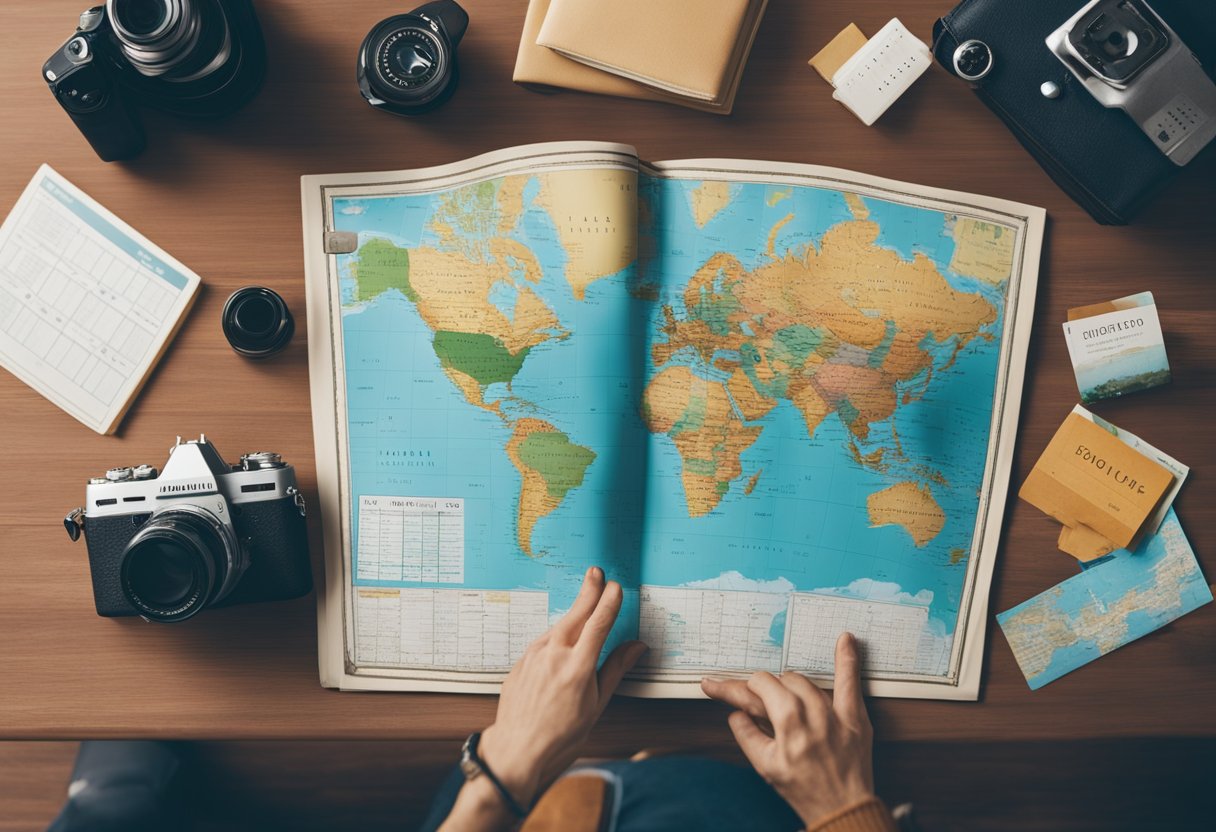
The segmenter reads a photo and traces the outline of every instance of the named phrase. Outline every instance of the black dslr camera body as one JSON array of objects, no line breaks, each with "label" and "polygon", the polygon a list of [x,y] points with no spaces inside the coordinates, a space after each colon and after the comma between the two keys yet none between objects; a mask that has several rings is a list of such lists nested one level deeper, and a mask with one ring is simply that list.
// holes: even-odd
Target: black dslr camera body
[{"label": "black dslr camera body", "polygon": [[189,619],[205,608],[293,598],[307,594],[312,587],[303,495],[298,490],[294,470],[275,453],[261,452],[243,455],[238,465],[228,465],[204,436],[182,444],[179,436],[162,473],[148,465],[112,469],[88,482],[85,508],[77,508],[65,518],[65,527],[74,541],[85,531],[97,613],[104,618],[139,615],[150,621],[173,622]]},{"label": "black dslr camera body", "polygon": [[226,115],[242,107],[258,92],[265,73],[266,60],[264,40],[251,0],[106,0],[105,4],[82,12],[76,33],[47,60],[41,73],[58,101],[104,162],[133,158],[143,151],[147,140],[134,105],[142,105],[185,117],[208,119]]}]

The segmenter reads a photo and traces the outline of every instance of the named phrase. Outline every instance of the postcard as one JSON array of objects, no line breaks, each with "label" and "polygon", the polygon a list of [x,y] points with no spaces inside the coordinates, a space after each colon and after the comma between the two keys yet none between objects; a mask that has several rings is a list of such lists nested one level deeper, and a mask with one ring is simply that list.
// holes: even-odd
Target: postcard
[{"label": "postcard", "polygon": [[1082,401],[1087,403],[1120,396],[1169,383],[1171,376],[1157,309],[1151,292],[1144,292],[1116,300],[1072,309],[1063,328]]}]

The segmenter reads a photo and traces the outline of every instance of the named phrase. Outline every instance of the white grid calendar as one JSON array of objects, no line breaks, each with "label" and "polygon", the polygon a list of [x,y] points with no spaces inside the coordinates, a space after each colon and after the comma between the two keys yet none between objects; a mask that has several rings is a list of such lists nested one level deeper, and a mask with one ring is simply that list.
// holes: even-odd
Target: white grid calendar
[{"label": "white grid calendar", "polygon": [[0,229],[0,364],[58,406],[98,433],[112,433],[193,301],[200,279],[44,164],[32,180]]}]

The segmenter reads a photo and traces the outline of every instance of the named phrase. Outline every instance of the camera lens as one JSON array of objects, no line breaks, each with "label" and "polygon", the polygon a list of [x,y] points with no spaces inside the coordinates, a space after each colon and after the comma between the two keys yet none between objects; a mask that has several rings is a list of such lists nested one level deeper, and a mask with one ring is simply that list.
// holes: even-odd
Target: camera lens
[{"label": "camera lens", "polygon": [[435,79],[444,68],[443,47],[434,35],[422,29],[408,28],[393,33],[387,37],[379,50],[376,67],[382,81],[403,90],[416,89]]},{"label": "camera lens", "polygon": [[155,516],[138,531],[124,551],[120,565],[120,582],[126,600],[144,617],[157,622],[173,622],[186,620],[227,595],[235,585],[245,567],[242,551],[226,527],[217,518],[202,510],[191,507],[167,510]]},{"label": "camera lens", "polygon": [[139,36],[150,35],[164,25],[170,16],[170,3],[166,0],[120,0],[112,4],[115,23],[129,33]]},{"label": "camera lens", "polygon": [[1169,46],[1169,36],[1158,26],[1152,13],[1145,4],[1128,0],[1117,2],[1107,0],[1094,6],[1068,33],[1068,41],[1091,69],[1110,81],[1121,82],[1127,81],[1147,66]]},{"label": "camera lens", "polygon": [[128,579],[133,593],[150,605],[163,609],[178,607],[195,592],[197,584],[195,570],[198,561],[191,550],[174,540],[148,540],[144,545],[133,550],[130,556],[131,562],[128,568]]},{"label": "camera lens", "polygon": [[372,29],[360,48],[357,82],[364,97],[372,105],[400,115],[416,115],[436,108],[450,97],[456,86],[457,75],[455,50],[468,24],[468,16],[454,0],[437,0],[406,14],[388,18]]},{"label": "camera lens", "polygon": [[223,331],[232,348],[240,354],[253,358],[264,358],[279,352],[289,343],[294,333],[294,320],[287,305],[280,295],[265,287],[249,286],[234,292],[226,302],[221,315]]},{"label": "camera lens", "polygon": [[168,81],[186,82],[205,77],[226,64],[231,53],[231,39],[223,9],[215,0],[107,0],[107,10],[117,39],[126,58],[139,73],[149,78],[163,78]]}]

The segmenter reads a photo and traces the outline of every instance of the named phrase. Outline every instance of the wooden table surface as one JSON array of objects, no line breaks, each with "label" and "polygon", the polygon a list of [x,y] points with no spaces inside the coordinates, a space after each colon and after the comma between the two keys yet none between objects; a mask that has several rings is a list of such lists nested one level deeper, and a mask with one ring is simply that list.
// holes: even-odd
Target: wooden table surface
[{"label": "wooden table surface", "polygon": [[[403,120],[374,111],[361,100],[354,81],[355,50],[370,27],[409,2],[258,0],[271,58],[266,86],[250,106],[222,124],[190,125],[150,114],[148,152],[132,164],[102,164],[49,94],[37,70],[69,34],[85,0],[5,0],[0,26],[0,210],[7,211],[41,162],[49,164],[204,277],[204,290],[193,312],[116,436],[97,436],[10,376],[0,377],[0,738],[174,737],[191,738],[458,738],[489,721],[496,701],[491,697],[337,693],[318,686],[313,599],[211,612],[182,627],[100,619],[94,613],[85,546],[68,542],[60,518],[83,500],[85,479],[117,464],[163,463],[174,435],[206,432],[229,458],[265,446],[295,463],[307,494],[316,502],[308,384],[299,193],[300,174],[432,166],[503,146],[548,140],[593,139],[632,143],[644,158],[735,157],[816,163],[1042,205],[1050,216],[1013,478],[1017,485],[1078,397],[1060,327],[1067,308],[1151,289],[1157,297],[1174,375],[1172,386],[1094,408],[1189,464],[1193,473],[1177,502],[1178,514],[1209,576],[1216,574],[1216,432],[1211,428],[1216,401],[1216,208],[1216,153],[1209,148],[1132,228],[1100,227],[1065,197],[967,88],[934,66],[876,126],[868,129],[838,104],[805,61],[850,20],[873,33],[895,12],[922,39],[951,1],[772,0],[757,39],[733,116],[721,117],[655,104],[569,94],[545,97],[514,86],[510,78],[526,0],[468,0],[472,23],[460,50],[462,85],[447,107],[420,120]],[[1155,735],[1216,736],[1216,608],[1208,607],[1037,692],[1030,692],[991,616],[1076,573],[1076,563],[1055,549],[1056,524],[1011,497],[995,577],[980,703],[875,700],[872,709],[879,738],[969,740]],[[622,752],[648,743],[715,746],[729,744],[724,709],[707,702],[619,700],[609,708],[591,743],[596,753]],[[286,353],[264,364],[243,360],[228,348],[219,325],[220,306],[231,291],[250,282],[271,286],[285,297],[301,327]],[[313,556],[320,570],[320,530],[312,520]]]}]

